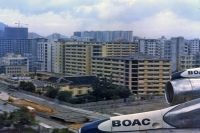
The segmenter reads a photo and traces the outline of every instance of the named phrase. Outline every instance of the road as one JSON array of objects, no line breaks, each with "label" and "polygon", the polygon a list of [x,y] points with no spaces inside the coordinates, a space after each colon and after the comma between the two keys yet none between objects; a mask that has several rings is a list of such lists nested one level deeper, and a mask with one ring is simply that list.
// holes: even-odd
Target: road
[{"label": "road", "polygon": [[87,120],[88,119],[92,120],[95,119],[104,119],[110,117],[110,116],[105,114],[101,114],[97,112],[85,110],[84,109],[76,108],[72,107],[57,103],[58,102],[51,101],[35,96],[23,93],[19,91],[9,90],[7,86],[5,85],[0,84],[0,90],[6,92],[15,97],[23,99],[26,99],[37,103],[51,107],[53,107],[56,111],[56,113],[52,115],[52,117],[61,118],[59,119],[64,119],[64,121],[69,122],[75,122],[79,123]]}]

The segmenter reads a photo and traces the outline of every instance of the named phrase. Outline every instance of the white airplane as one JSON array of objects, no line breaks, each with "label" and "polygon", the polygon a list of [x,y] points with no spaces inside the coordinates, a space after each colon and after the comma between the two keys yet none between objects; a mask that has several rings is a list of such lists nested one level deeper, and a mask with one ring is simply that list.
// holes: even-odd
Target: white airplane
[{"label": "white airplane", "polygon": [[178,72],[172,75],[171,80],[166,84],[165,93],[166,99],[168,103],[173,106],[160,110],[159,110],[134,114],[115,116],[105,120],[101,120],[92,122],[85,125],[79,130],[79,133],[167,133],[171,132],[176,133],[200,133],[200,68],[193,69],[189,69],[182,72]]}]

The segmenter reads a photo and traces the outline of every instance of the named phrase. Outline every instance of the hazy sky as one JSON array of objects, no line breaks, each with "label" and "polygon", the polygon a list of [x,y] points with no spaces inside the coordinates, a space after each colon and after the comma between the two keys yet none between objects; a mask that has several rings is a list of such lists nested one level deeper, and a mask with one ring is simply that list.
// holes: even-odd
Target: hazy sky
[{"label": "hazy sky", "polygon": [[64,34],[68,36],[72,35],[73,31],[86,30],[133,30],[135,35],[143,37],[147,37],[156,38],[164,35],[168,37],[175,36],[184,36],[187,38],[195,38],[200,37],[200,0],[0,0],[0,21],[9,25],[14,26],[15,22],[19,21],[24,24],[28,24],[29,31],[38,33],[42,35],[46,35],[50,34],[54,32],[58,32]]}]

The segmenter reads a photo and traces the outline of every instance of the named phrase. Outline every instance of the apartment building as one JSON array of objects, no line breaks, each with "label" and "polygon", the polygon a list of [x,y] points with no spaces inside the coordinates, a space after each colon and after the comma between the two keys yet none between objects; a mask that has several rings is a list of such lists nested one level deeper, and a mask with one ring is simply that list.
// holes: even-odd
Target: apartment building
[{"label": "apartment building", "polygon": [[75,42],[66,42],[64,45],[64,66],[65,71],[64,71],[66,75],[91,75],[91,62],[92,57],[97,56],[101,56],[105,57],[110,56],[124,56],[131,55],[137,52],[138,47],[136,44],[130,43],[107,43],[103,44],[99,43],[92,44],[94,43]]},{"label": "apartment building", "polygon": [[18,55],[16,54],[11,53],[9,54],[8,54],[0,59],[0,73],[2,73],[8,76],[22,76],[28,73],[29,71],[29,66],[28,59],[25,57],[20,56],[22,55]]},{"label": "apartment building", "polygon": [[113,84],[125,86],[129,88],[131,92],[135,93],[136,94],[163,94],[164,90],[165,83],[169,80],[171,72],[170,71],[170,61],[166,59],[162,59],[154,57],[141,55],[137,54],[137,55],[122,57],[93,57],[92,60],[92,74],[95,75],[102,77],[107,77],[105,78],[111,79]]},{"label": "apartment building", "polygon": [[58,41],[53,41],[52,43],[51,41],[52,52],[51,57],[52,55],[52,72],[55,73],[63,74],[64,72],[64,58],[65,60],[64,51],[64,42]]},{"label": "apartment building", "polygon": [[191,68],[195,68],[197,64],[196,61],[197,57],[196,59],[196,55],[183,55],[181,56],[180,57],[179,70],[185,70]]},{"label": "apartment building", "polygon": [[64,72],[65,74],[70,76],[77,75],[90,75],[91,73],[91,59],[92,53],[91,48],[92,50],[92,45],[90,44],[86,44],[83,42],[66,42],[64,46],[64,54],[65,58],[64,63],[65,68]]},{"label": "apartment building", "polygon": [[200,52],[200,40],[198,39],[192,39],[194,40],[190,40],[189,43],[189,53],[190,55],[194,55]]},{"label": "apartment building", "polygon": [[162,57],[163,53],[162,48],[163,50],[164,44],[164,42],[158,39],[140,39],[139,42],[139,52],[140,52],[146,55],[150,55],[160,57]]},{"label": "apartment building", "polygon": [[[130,43],[107,43],[100,46],[101,51],[100,49],[101,56],[105,57],[110,56],[128,56],[136,53],[137,51],[138,53],[138,44]],[[95,50],[92,52],[95,53]],[[97,55],[92,55],[95,56]]]},{"label": "apartment building", "polygon": [[36,52],[37,68],[38,71],[48,72],[52,72],[52,58],[51,56],[52,52],[51,43],[47,41],[49,40],[45,39],[42,39],[44,40],[39,41],[36,43],[36,47],[37,51]]}]

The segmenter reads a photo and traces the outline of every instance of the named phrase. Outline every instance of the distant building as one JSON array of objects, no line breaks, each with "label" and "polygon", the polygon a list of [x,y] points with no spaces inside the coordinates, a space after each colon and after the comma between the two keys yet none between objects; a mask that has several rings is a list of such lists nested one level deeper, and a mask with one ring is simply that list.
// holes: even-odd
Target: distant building
[{"label": "distant building", "polygon": [[165,37],[163,37],[159,39],[139,39],[139,52],[144,54],[147,55],[151,55],[170,60],[172,65],[171,66],[172,72],[181,71],[190,68],[199,67],[199,59],[197,58],[200,52],[200,43],[199,39],[187,40],[182,37],[174,37],[169,40],[165,39]]},{"label": "distant building", "polygon": [[47,41],[49,40],[45,39],[39,39],[41,40],[37,42],[36,45],[36,61],[37,65],[36,63],[37,69],[39,71],[48,72],[52,72],[52,56],[51,58],[52,50],[51,43]]},{"label": "distant building", "polygon": [[24,55],[22,54],[26,53],[31,53],[31,40],[25,39],[0,39],[0,57],[2,57],[6,55],[8,53],[12,53]]},{"label": "distant building", "polygon": [[132,42],[133,40],[133,32],[131,31],[82,31],[84,32],[76,31],[78,32],[74,32],[74,36],[80,38],[80,41],[85,41],[87,39],[88,41],[99,42]]},{"label": "distant building", "polygon": [[192,39],[194,40],[190,40],[189,43],[189,53],[190,55],[194,55],[198,53],[200,53],[200,40],[198,39]]},{"label": "distant building", "polygon": [[79,37],[81,37],[81,34],[83,33],[79,32],[74,32],[74,36]]},{"label": "distant building", "polygon": [[130,89],[131,92],[137,94],[163,94],[164,90],[165,83],[170,79],[171,72],[170,69],[170,61],[165,59],[162,59],[155,57],[140,55],[137,54],[135,55],[124,57],[93,57],[92,60],[92,74],[95,75],[102,77],[105,77],[111,80],[113,84],[124,86]]},{"label": "distant building", "polygon": [[33,52],[35,49],[34,50],[35,43],[32,39],[28,39],[28,28],[20,27],[11,27],[5,26],[5,28],[1,31],[0,32],[0,57],[2,57],[9,53],[19,54],[28,58],[29,60],[30,67],[29,70],[32,71],[34,70],[34,56]]},{"label": "distant building", "polygon": [[4,39],[28,39],[28,28],[20,27],[5,27],[4,32]]},{"label": "distant building", "polygon": [[181,68],[181,58],[184,56],[188,56],[189,54],[189,45],[186,40],[182,37],[178,37],[176,38],[171,38],[171,54],[172,70],[175,71],[179,71],[183,70]]},{"label": "distant building", "polygon": [[0,39],[3,39],[4,35],[4,33],[1,29],[0,31]]},{"label": "distant building", "polygon": [[140,39],[139,42],[139,52],[145,54],[145,55],[149,55],[153,56],[162,57],[162,49],[164,44],[161,40],[157,39]]},{"label": "distant building", "polygon": [[196,59],[197,61],[196,55],[183,55],[179,57],[179,70],[182,71],[180,70],[185,70],[190,68],[194,68],[198,66],[197,65]]},{"label": "distant building", "polygon": [[4,75],[13,76],[21,76],[27,74],[29,72],[29,68],[28,59],[25,57],[20,56],[22,55],[11,54],[7,54],[6,56],[1,58],[0,63],[1,74],[2,73],[6,74]]}]

